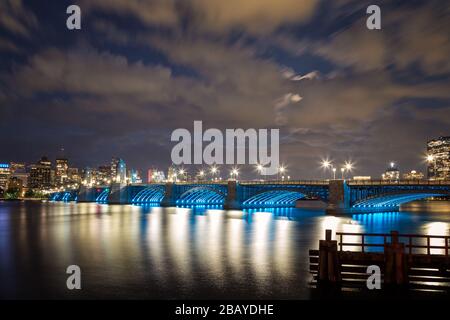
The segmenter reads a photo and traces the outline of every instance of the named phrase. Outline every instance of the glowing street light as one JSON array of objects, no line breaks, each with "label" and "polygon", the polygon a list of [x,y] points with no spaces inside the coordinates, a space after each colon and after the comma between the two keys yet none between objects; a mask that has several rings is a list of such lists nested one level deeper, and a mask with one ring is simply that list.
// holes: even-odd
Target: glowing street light
[{"label": "glowing street light", "polygon": [[325,170],[332,169],[332,162],[328,159],[323,159],[321,163],[321,168]]},{"label": "glowing street light", "polygon": [[346,171],[347,171],[351,172],[353,168],[353,164],[350,162],[346,162],[344,166]]},{"label": "glowing street light", "polygon": [[[436,157],[434,155],[430,154],[429,153],[426,157],[426,161],[427,161],[430,167],[433,162],[433,176],[435,179],[436,175]],[[428,178],[431,179],[430,169],[429,168],[427,169],[428,173]]]},{"label": "glowing street light", "polygon": [[333,179],[336,180],[336,170],[338,170],[334,167],[332,168],[333,174]]},{"label": "glowing street light", "polygon": [[342,181],[344,179],[344,175],[345,169],[343,166],[341,169],[341,175]]},{"label": "glowing street light", "polygon": [[204,170],[200,170],[198,173],[198,175],[197,175],[200,179],[200,180],[204,178],[205,174],[205,171]]},{"label": "glowing street light", "polygon": [[262,174],[262,172],[264,168],[261,164],[257,164],[256,168],[259,173]]},{"label": "glowing street light", "polygon": [[230,173],[230,176],[233,177],[237,180],[239,174],[239,170],[237,168],[233,168]]},{"label": "glowing street light", "polygon": [[284,173],[286,172],[286,168],[282,165],[278,168],[277,177],[279,181],[279,178],[280,174],[283,175],[283,181],[284,179]]},{"label": "glowing street light", "polygon": [[322,168],[327,169],[331,167],[331,162],[327,159],[323,160],[322,159],[321,166]]},{"label": "glowing street light", "polygon": [[218,173],[218,168],[216,166],[212,166],[210,170],[212,174],[213,178],[213,180],[217,180],[216,174]]}]

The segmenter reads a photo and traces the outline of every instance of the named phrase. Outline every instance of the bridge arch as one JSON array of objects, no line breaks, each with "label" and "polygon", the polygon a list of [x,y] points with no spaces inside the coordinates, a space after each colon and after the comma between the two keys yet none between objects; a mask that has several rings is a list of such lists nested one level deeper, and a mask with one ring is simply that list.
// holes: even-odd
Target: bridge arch
[{"label": "bridge arch", "polygon": [[152,186],[145,188],[137,193],[132,199],[131,202],[133,204],[139,204],[156,203],[160,204],[163,199],[165,195],[165,190],[164,186],[158,185],[160,186]]},{"label": "bridge arch", "polygon": [[200,187],[195,187],[188,190],[181,194],[176,201],[176,205],[223,205],[225,201],[226,195],[222,192],[215,188],[207,186],[198,186]]},{"label": "bridge arch", "polygon": [[61,192],[56,192],[52,194],[51,193],[50,200],[53,201],[61,201],[61,199],[63,195],[63,193]]},{"label": "bridge arch", "polygon": [[100,192],[96,198],[96,202],[101,203],[106,203],[108,202],[108,198],[110,191],[110,189],[109,188],[105,188],[106,189],[102,189],[104,190]]},{"label": "bridge arch", "polygon": [[271,190],[269,191],[264,191],[254,195],[247,199],[242,202],[242,206],[246,208],[257,207],[282,207],[295,206],[295,201],[306,197],[306,194],[298,191],[290,190]]},{"label": "bridge arch", "polygon": [[432,197],[450,195],[450,193],[446,192],[434,191],[420,191],[416,192],[410,192],[383,194],[378,195],[374,196],[364,199],[358,201],[352,205],[352,208],[363,209],[381,209],[398,208],[402,204],[414,201],[428,198]]}]

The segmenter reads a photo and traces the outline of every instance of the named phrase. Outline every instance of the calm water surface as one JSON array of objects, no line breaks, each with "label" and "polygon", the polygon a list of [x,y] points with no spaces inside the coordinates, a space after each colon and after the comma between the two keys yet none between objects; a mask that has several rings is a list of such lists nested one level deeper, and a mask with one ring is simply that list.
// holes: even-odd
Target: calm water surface
[{"label": "calm water surface", "polygon": [[[324,237],[325,229],[350,232],[389,232],[394,229],[404,233],[437,234],[450,234],[450,202],[417,202],[403,208],[401,212],[368,214],[345,217],[326,216],[322,210],[290,209],[227,211],[218,209],[150,208],[80,203],[0,202],[0,299],[24,298],[77,299],[81,298],[184,299],[238,298],[255,299],[273,298],[280,299],[308,299],[311,295],[307,284],[311,279],[308,269],[308,249],[318,248],[318,241]],[[80,266],[82,273],[82,290],[66,290],[66,267],[73,264]]]}]

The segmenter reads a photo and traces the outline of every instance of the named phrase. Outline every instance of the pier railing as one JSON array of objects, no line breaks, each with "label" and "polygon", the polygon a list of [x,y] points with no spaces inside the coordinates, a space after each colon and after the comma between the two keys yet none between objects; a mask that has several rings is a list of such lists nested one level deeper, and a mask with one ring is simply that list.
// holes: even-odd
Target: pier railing
[{"label": "pier railing", "polygon": [[[368,248],[380,248],[382,252],[388,243],[399,241],[405,244],[405,250],[408,254],[419,253],[425,253],[430,256],[433,252],[437,250],[436,254],[443,254],[447,257],[449,255],[450,241],[450,236],[444,235],[429,235],[407,234],[400,234],[394,231],[389,234],[387,233],[379,234],[381,233],[362,233],[340,232],[336,232],[336,237],[339,239],[338,242],[339,251],[344,251],[344,249],[349,247],[360,248],[361,252],[366,252]],[[361,241],[355,242],[345,242],[345,237],[356,237]],[[375,242],[382,237],[383,242]]]},{"label": "pier railing", "polygon": [[309,250],[310,262],[310,270],[313,276],[312,284],[317,286],[326,288],[330,286],[343,289],[367,289],[367,282],[370,275],[368,271],[369,267],[377,266],[381,273],[382,287],[417,290],[432,292],[450,293],[450,260],[449,249],[450,235],[435,235],[401,234],[396,231],[389,233],[363,233],[337,232],[334,240],[332,240],[332,230],[326,230],[325,239],[319,241],[319,250]]}]

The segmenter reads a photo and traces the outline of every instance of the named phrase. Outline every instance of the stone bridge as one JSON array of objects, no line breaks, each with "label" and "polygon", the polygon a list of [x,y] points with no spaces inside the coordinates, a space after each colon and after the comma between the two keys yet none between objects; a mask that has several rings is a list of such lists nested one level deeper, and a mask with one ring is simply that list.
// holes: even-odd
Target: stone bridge
[{"label": "stone bridge", "polygon": [[62,201],[99,202],[97,203],[175,206],[218,205],[228,209],[257,208],[272,207],[293,207],[298,199],[307,199],[320,200],[327,203],[327,212],[331,214],[344,214],[351,213],[393,211],[399,210],[400,205],[411,201],[433,197],[450,196],[450,181],[430,181],[426,180],[406,181],[364,181],[340,180],[322,181],[235,181],[201,182],[158,183],[150,184],[128,185],[114,184],[107,186],[88,188],[83,187],[77,192],[62,192],[51,195],[50,200]]}]

